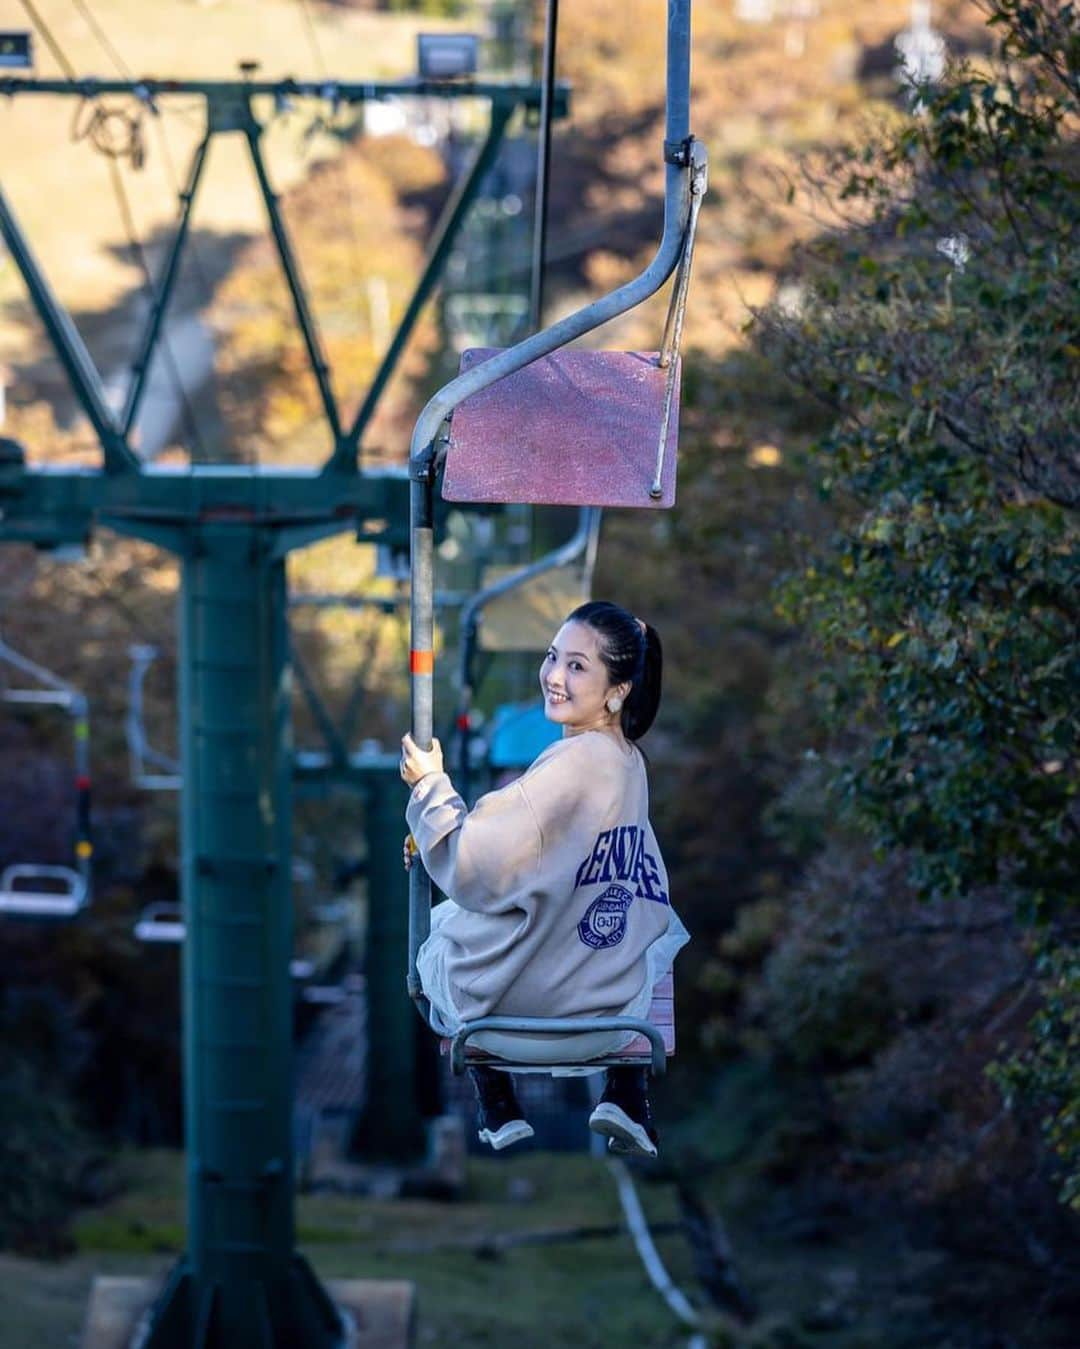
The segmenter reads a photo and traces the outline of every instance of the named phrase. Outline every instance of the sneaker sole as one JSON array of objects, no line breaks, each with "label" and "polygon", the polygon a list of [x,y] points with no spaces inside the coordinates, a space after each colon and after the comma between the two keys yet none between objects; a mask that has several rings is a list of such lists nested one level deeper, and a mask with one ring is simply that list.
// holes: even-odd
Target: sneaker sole
[{"label": "sneaker sole", "polygon": [[489,1145],[496,1151],[501,1150],[517,1142],[533,1137],[535,1132],[526,1120],[514,1120],[504,1124],[498,1131],[492,1131],[485,1128],[479,1131],[478,1136],[480,1141]]},{"label": "sneaker sole", "polygon": [[657,1157],[657,1149],[643,1127],[635,1122],[619,1107],[609,1102],[603,1102],[596,1107],[589,1118],[589,1128],[594,1132],[608,1139],[609,1151],[651,1157]]}]

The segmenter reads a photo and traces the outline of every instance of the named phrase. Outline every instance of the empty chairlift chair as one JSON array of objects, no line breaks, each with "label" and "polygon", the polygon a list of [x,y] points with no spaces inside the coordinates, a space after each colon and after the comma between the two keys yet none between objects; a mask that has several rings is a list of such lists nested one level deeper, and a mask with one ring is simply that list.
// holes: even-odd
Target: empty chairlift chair
[{"label": "empty chairlift chair", "polygon": [[0,700],[10,705],[57,706],[67,712],[73,724],[76,810],[74,866],[33,862],[20,862],[7,866],[0,875],[0,914],[37,918],[66,919],[78,915],[90,902],[90,865],[92,853],[90,838],[89,724],[87,699],[55,675],[19,653],[0,638],[0,663],[34,679],[40,687],[28,688],[3,687],[0,691]]}]

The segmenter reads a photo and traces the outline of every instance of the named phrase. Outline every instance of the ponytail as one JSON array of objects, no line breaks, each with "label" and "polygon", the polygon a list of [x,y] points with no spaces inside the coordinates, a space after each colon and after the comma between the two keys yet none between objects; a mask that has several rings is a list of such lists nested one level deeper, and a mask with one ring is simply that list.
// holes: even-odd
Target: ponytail
[{"label": "ponytail", "polygon": [[644,648],[639,676],[634,681],[621,713],[621,725],[627,740],[635,741],[642,737],[650,728],[658,711],[661,693],[663,659],[661,643],[656,629],[645,623],[644,634]]}]

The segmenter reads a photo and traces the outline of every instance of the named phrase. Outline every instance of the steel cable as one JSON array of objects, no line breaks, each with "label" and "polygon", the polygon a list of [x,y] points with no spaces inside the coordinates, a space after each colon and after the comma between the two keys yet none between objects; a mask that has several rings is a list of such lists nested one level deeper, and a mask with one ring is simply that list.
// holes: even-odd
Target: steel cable
[{"label": "steel cable", "polygon": [[[143,276],[144,284],[152,305],[159,304],[159,296],[144,248],[138,238],[130,202],[118,164],[119,159],[128,158],[135,169],[141,169],[145,159],[145,144],[142,132],[142,112],[135,116],[120,108],[95,102],[92,116],[85,126],[80,124],[81,107],[77,111],[72,133],[74,141],[85,137],[107,158],[114,195],[117,201],[132,254]],[[162,331],[160,341],[162,355],[186,424],[193,454],[204,461],[209,458],[194,412],[193,407],[167,336]],[[136,83],[132,72],[84,0],[72,0],[73,5],[90,26],[92,31],[123,77]],[[112,138],[111,129],[119,120],[126,130],[126,140],[118,142]]]},{"label": "steel cable", "polygon": [[34,26],[40,34],[67,78],[74,82],[77,78],[75,70],[34,5],[31,0],[19,0]]}]

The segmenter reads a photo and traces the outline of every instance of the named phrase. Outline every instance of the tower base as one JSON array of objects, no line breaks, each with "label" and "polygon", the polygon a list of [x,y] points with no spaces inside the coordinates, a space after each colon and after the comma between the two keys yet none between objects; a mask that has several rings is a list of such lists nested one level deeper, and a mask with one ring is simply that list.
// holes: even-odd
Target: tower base
[{"label": "tower base", "polygon": [[[415,1312],[415,1288],[409,1281],[338,1280],[326,1283],[329,1295],[343,1316],[346,1328],[340,1349],[411,1349]],[[145,1334],[150,1312],[162,1290],[159,1280],[121,1277],[96,1277],[92,1286],[80,1349],[135,1349]]]}]

